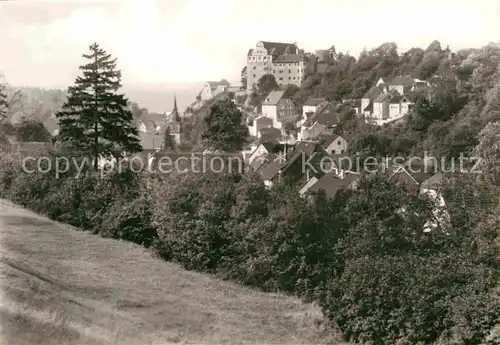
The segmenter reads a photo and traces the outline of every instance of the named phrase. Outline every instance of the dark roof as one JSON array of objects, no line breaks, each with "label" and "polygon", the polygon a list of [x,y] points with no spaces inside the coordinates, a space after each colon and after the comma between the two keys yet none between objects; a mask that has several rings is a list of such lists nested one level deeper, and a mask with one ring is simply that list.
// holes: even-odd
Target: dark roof
[{"label": "dark roof", "polygon": [[174,95],[174,104],[173,109],[171,113],[168,117],[167,123],[168,122],[181,122],[182,119],[181,118],[178,110],[176,98]]},{"label": "dark roof", "polygon": [[319,137],[320,142],[325,148],[327,147],[336,140],[342,138],[340,139],[344,139],[342,137],[338,135],[322,134]]},{"label": "dark roof", "polygon": [[443,183],[443,174],[439,172],[435,174],[434,175],[423,182],[422,181],[421,187],[427,188],[431,189],[440,187]]},{"label": "dark roof", "polygon": [[309,98],[304,104],[304,106],[316,106],[320,104],[321,103],[327,101],[323,98]]},{"label": "dark roof", "polygon": [[297,146],[290,152],[289,157],[286,162],[281,169],[284,170],[288,169],[295,161],[301,157],[301,155],[310,156],[315,152],[322,152],[326,153],[322,147],[317,142],[307,141],[302,141],[295,145]]},{"label": "dark roof", "polygon": [[428,179],[433,175],[427,171],[426,173],[424,166],[420,165],[416,166],[401,166],[395,170],[393,174],[389,177],[388,181],[394,181],[399,174],[407,174],[415,185],[419,185]]},{"label": "dark roof", "polygon": [[271,123],[271,124],[273,123],[273,119],[270,118],[262,115],[256,118],[252,120],[255,121],[258,123]]},{"label": "dark roof", "polygon": [[369,112],[373,111],[373,100],[370,99],[370,101],[368,105],[362,110],[364,111],[371,111]]},{"label": "dark roof", "polygon": [[389,100],[391,96],[391,95],[387,93],[382,93],[384,94],[380,94],[374,101],[374,103],[381,103]]},{"label": "dark roof", "polygon": [[333,173],[326,174],[319,179],[317,183],[312,186],[309,190],[309,192],[317,192],[323,189],[328,197],[332,197],[340,190],[347,187],[353,183],[359,178],[358,174],[348,172],[344,172],[344,176],[342,179]]},{"label": "dark roof", "polygon": [[297,63],[305,60],[304,56],[295,54],[284,54],[279,56],[277,56],[274,60],[273,58],[273,63]]},{"label": "dark roof", "polygon": [[272,161],[265,165],[260,168],[258,172],[260,177],[264,180],[270,180],[272,179],[279,174],[280,169],[282,168],[284,164],[278,159],[274,158]]},{"label": "dark roof", "polygon": [[265,99],[262,105],[276,105],[282,98],[284,94],[284,91],[273,91],[269,93]]},{"label": "dark roof", "polygon": [[397,76],[395,77],[391,80],[387,82],[387,84],[392,85],[396,85],[411,86],[415,84],[415,82],[413,78],[409,75],[404,75],[406,76]]},{"label": "dark roof", "polygon": [[390,103],[393,104],[398,104],[402,101],[403,97],[404,96],[399,95],[395,95],[390,98]]},{"label": "dark roof", "polygon": [[261,41],[263,44],[269,55],[275,56],[279,56],[285,54],[297,54],[298,50],[296,45],[293,43],[271,42],[265,41]]},{"label": "dark roof", "polygon": [[369,90],[363,97],[363,99],[369,98],[368,99],[372,100],[378,97],[383,91],[383,90],[381,87],[374,85]]},{"label": "dark roof", "polygon": [[263,156],[257,157],[253,159],[249,166],[254,172],[258,171],[266,165],[270,163],[272,161],[277,158],[277,156],[273,154],[268,154]]},{"label": "dark roof", "polygon": [[279,129],[272,127],[268,127],[270,128],[263,128],[260,130],[261,136],[260,142],[269,141],[278,141],[281,137],[281,132]]},{"label": "dark roof", "polygon": [[311,118],[311,122],[317,122],[328,127],[330,127],[337,124],[339,120],[339,116],[337,112],[332,109],[328,109],[330,110],[320,112],[315,115],[315,116]]}]

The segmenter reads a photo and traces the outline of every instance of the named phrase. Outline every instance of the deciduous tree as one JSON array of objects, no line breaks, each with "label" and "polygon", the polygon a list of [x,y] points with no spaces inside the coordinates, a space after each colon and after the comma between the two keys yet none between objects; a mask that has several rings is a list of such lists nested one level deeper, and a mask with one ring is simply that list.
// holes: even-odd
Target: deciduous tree
[{"label": "deciduous tree", "polygon": [[226,152],[237,152],[242,150],[248,136],[248,129],[243,120],[243,114],[231,100],[222,100],[213,105],[209,114],[204,120],[204,132],[202,136],[203,146],[208,149],[219,150]]}]

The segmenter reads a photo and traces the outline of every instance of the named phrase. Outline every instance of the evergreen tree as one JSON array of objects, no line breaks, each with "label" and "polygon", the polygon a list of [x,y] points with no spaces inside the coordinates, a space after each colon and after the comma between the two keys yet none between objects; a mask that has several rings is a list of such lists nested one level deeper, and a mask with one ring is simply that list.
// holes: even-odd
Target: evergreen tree
[{"label": "evergreen tree", "polygon": [[174,151],[176,146],[175,139],[171,133],[170,127],[168,125],[164,133],[164,149],[167,150],[169,149]]},{"label": "evergreen tree", "polygon": [[142,150],[138,137],[137,129],[132,125],[133,115],[129,107],[127,98],[117,90],[121,87],[121,71],[116,68],[116,60],[109,55],[95,43],[90,46],[90,54],[83,54],[83,57],[89,61],[80,67],[84,76],[78,76],[75,81],[75,85],[68,88],[68,98],[61,111],[56,114],[59,121],[60,130],[59,135],[60,140],[68,143],[72,148],[92,157],[96,169],[99,156],[107,157],[111,156],[118,157],[125,151],[130,153]]}]

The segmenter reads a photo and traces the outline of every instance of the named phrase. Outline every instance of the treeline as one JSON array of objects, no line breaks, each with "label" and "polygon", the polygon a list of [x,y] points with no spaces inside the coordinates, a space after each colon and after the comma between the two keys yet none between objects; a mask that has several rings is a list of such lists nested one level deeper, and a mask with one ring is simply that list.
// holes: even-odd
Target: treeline
[{"label": "treeline", "polygon": [[355,115],[352,107],[346,106],[339,111],[340,123],[336,130],[348,140],[351,151],[373,156],[422,155],[425,150],[431,155],[448,159],[463,154],[469,156],[477,145],[479,132],[491,121],[498,121],[500,117],[500,73],[498,67],[500,63],[500,45],[492,43],[482,48],[474,49],[466,49],[454,52],[447,48],[443,49],[438,41],[434,41],[426,49],[414,48],[400,55],[395,43],[386,43],[370,51],[363,51],[358,59],[343,53],[336,53],[332,50],[326,62],[329,67],[322,73],[315,73],[308,76],[301,88],[291,87],[287,91],[299,107],[308,97],[324,97],[335,102],[347,99],[360,99],[379,78],[389,78],[401,75],[410,75],[415,78],[429,81],[432,85],[431,101],[423,98],[418,99],[406,121],[397,124],[387,125],[382,128],[366,124],[360,117]]},{"label": "treeline", "polygon": [[410,195],[383,179],[363,179],[358,190],[342,192],[330,199],[319,193],[313,202],[301,198],[295,190],[280,185],[268,191],[257,176],[186,173],[163,175],[125,171],[102,176],[90,167],[78,179],[74,169],[57,178],[51,173],[23,173],[20,159],[11,154],[2,156],[0,163],[0,196],[48,216],[103,236],[127,240],[150,247],[164,259],[180,263],[187,268],[211,273],[268,291],[287,292],[319,304],[330,320],[332,329],[339,329],[346,340],[374,344],[499,344],[500,295],[494,295],[500,280],[500,246],[498,230],[498,200],[491,192],[491,186],[486,190],[469,175],[450,176],[445,192],[453,225],[452,229],[424,233],[422,228],[432,212],[431,200]]}]

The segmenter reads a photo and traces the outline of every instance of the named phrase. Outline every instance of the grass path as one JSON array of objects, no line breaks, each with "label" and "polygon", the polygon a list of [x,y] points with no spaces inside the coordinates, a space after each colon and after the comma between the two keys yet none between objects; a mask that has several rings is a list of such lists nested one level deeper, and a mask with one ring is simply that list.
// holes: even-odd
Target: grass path
[{"label": "grass path", "polygon": [[184,270],[177,265],[157,259],[147,250],[134,244],[101,238],[52,221],[0,199],[0,227],[2,244],[0,272],[2,298],[0,303],[1,331],[1,344],[15,345],[102,344],[136,345],[201,343],[206,344],[326,344],[329,340],[329,332],[318,328],[324,319],[318,309],[290,297],[260,292],[217,279],[211,276]]}]

